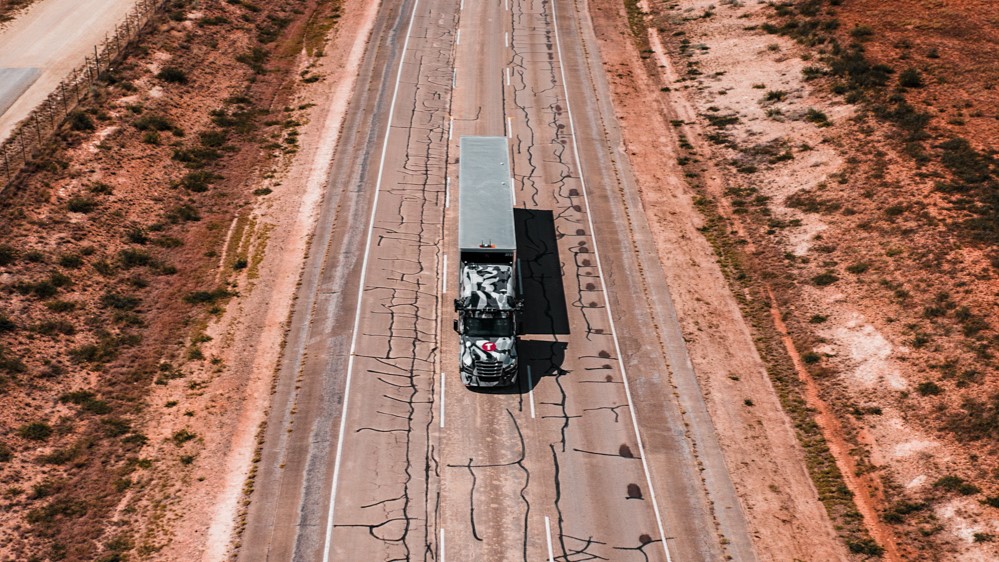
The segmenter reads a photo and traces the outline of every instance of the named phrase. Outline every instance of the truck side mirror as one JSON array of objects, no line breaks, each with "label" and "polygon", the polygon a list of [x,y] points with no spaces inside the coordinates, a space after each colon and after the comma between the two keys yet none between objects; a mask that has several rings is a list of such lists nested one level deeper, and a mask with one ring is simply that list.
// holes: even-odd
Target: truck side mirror
[{"label": "truck side mirror", "polygon": [[455,319],[453,322],[453,327],[454,331],[460,334],[461,334],[460,326],[459,324],[459,320]]}]

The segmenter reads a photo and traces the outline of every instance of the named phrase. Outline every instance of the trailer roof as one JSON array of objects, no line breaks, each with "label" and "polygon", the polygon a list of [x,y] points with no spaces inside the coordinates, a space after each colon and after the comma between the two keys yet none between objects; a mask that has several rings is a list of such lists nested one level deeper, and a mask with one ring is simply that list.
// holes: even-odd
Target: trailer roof
[{"label": "trailer roof", "polygon": [[462,250],[509,252],[515,251],[516,243],[513,216],[514,197],[512,179],[510,171],[508,146],[506,137],[484,137],[464,136],[460,140],[459,193],[459,245]]}]

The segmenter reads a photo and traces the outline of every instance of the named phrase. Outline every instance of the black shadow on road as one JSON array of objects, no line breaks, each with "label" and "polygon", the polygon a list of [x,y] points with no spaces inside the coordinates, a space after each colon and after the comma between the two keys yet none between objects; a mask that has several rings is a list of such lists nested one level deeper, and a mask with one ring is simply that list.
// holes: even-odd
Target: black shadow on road
[{"label": "black shadow on road", "polygon": [[524,299],[522,318],[522,333],[532,335],[569,335],[569,323],[553,214],[551,210],[534,210],[515,208],[514,216],[522,295]]}]

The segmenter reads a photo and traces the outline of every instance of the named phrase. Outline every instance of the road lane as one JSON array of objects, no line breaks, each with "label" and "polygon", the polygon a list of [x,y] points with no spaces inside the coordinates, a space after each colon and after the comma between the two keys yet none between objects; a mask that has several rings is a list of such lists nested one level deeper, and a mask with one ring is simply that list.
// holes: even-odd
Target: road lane
[{"label": "road lane", "polygon": [[[601,104],[581,46],[582,32],[573,4],[547,0],[508,0],[503,3],[406,0],[384,3],[359,80],[359,88],[334,162],[331,186],[310,254],[268,425],[241,555],[244,560],[440,560],[445,552],[453,560],[718,560],[733,552],[751,561],[751,551],[732,551],[725,544],[740,531],[711,507],[719,499],[705,480],[677,398],[658,332],[647,329],[661,320],[659,288],[644,287],[634,274],[640,259],[634,214],[619,193],[623,173],[606,133],[612,114]],[[520,344],[522,368],[518,387],[485,392],[465,389],[457,376],[458,341],[450,326],[457,275],[457,228],[458,144],[462,135],[509,135],[515,181],[518,248],[527,302],[527,332]]]}]

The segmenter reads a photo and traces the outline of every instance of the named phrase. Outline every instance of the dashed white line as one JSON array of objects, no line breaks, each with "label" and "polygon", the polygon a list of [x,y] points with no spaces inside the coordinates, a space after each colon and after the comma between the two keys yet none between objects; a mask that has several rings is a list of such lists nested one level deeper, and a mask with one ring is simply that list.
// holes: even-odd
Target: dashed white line
[{"label": "dashed white line", "polygon": [[453,132],[453,117],[452,117],[449,122],[448,139],[450,141],[451,141]]},{"label": "dashed white line", "polygon": [[455,43],[456,45],[460,45],[460,42],[461,30],[459,29],[456,34],[456,39]]},{"label": "dashed white line", "polygon": [[457,68],[453,69],[452,83],[452,87],[453,89],[456,85],[456,82]]},{"label": "dashed white line", "polygon": [[[441,372],[440,377],[440,427],[443,428],[445,427],[445,376],[444,372]],[[442,540],[441,538],[442,549],[443,551],[443,530],[442,532]]]},{"label": "dashed white line", "polygon": [[382,182],[391,129],[404,66],[403,62],[407,53],[411,33],[420,1],[416,0],[400,56],[398,71],[386,125],[386,129],[373,198],[361,271],[357,292],[357,301],[344,390],[333,475],[330,491],[330,500],[328,512],[323,555],[323,562],[329,562],[335,511],[338,481],[341,464],[345,429],[348,417],[348,409],[353,367],[363,299],[364,285],[368,263],[380,187]]},{"label": "dashed white line", "polygon": [[504,32],[504,37],[505,47],[509,48],[509,34],[508,32]]},{"label": "dashed white line", "polygon": [[446,177],[445,196],[445,208],[449,208],[450,200],[450,176]]},{"label": "dashed white line", "polygon": [[506,85],[510,87],[510,71],[509,67],[505,68]]},{"label": "dashed white line", "polygon": [[548,556],[548,562],[554,562],[554,556],[553,547],[550,524],[550,520],[548,516],[545,516],[545,524],[547,544]]},{"label": "dashed white line", "polygon": [[507,134],[508,138],[512,138],[512,121],[510,117],[507,117]]},{"label": "dashed white line", "polygon": [[527,365],[527,371],[529,394],[529,400],[531,416],[532,418],[536,418],[535,411],[535,405],[534,398],[533,385],[532,370],[530,365]]},{"label": "dashed white line", "polygon": [[576,164],[579,168],[578,174],[586,212],[589,231],[593,242],[593,251],[604,300],[620,370],[636,437],[640,456],[645,474],[660,537],[667,562],[672,562],[657,499],[644,449],[643,443],[630,390],[630,386],[622,356],[614,322],[597,246],[596,234],[594,228],[578,148],[565,74],[565,63],[561,49],[557,17],[557,2],[552,2],[552,19],[566,108]]},{"label": "dashed white line", "polygon": [[440,562],[445,562],[445,544],[444,531],[443,527],[440,531],[439,550],[439,558]]}]

